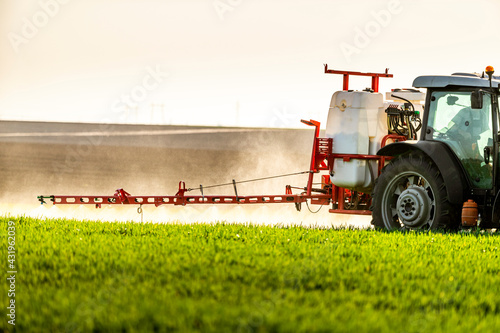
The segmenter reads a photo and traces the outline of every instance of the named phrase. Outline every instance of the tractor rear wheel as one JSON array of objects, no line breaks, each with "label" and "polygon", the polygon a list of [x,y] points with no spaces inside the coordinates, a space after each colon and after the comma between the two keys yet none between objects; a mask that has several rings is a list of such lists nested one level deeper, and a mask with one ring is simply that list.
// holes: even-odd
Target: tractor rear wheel
[{"label": "tractor rear wheel", "polygon": [[432,161],[422,154],[411,153],[393,159],[382,171],[381,175],[376,181],[372,195],[372,222],[375,226],[389,230],[400,229],[419,229],[423,230],[438,229],[455,229],[458,225],[457,212],[459,208],[448,201],[445,183],[438,169]]}]

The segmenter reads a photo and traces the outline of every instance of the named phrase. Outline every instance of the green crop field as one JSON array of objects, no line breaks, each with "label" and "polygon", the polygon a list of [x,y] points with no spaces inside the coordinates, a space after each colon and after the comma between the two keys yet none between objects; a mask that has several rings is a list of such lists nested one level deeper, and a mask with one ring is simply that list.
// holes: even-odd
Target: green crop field
[{"label": "green crop field", "polygon": [[[500,238],[499,234],[463,233],[384,232],[372,230],[327,229],[221,224],[168,224],[110,223],[54,219],[10,218],[1,218],[4,272],[9,271],[7,258],[9,221],[15,222],[15,267],[17,271],[15,284],[16,326],[17,332],[177,332],[470,332],[500,332]],[[0,331],[12,331],[13,326],[8,323],[9,284],[4,278],[0,290],[3,318]]]}]

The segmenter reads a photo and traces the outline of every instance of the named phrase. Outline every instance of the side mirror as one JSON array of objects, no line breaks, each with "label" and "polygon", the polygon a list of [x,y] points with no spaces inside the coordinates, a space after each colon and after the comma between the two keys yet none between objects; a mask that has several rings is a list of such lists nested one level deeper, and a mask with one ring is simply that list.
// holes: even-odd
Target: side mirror
[{"label": "side mirror", "polygon": [[471,93],[471,108],[474,109],[482,109],[483,107],[483,97],[484,93],[480,90],[476,90]]}]

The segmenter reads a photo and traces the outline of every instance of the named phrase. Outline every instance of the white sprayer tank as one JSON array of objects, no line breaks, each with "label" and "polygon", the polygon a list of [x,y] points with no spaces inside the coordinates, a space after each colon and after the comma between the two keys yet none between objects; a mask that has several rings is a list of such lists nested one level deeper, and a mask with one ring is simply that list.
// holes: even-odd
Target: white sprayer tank
[{"label": "white sprayer tank", "polygon": [[[330,106],[326,128],[326,136],[333,139],[333,153],[346,154],[352,154],[375,155],[380,148],[382,138],[388,133],[386,116],[382,94],[363,91],[338,91],[333,94]],[[335,159],[331,181],[336,186],[364,192],[371,192],[377,173],[377,165],[375,161],[368,162],[367,160],[355,159],[346,162],[341,158]]]}]

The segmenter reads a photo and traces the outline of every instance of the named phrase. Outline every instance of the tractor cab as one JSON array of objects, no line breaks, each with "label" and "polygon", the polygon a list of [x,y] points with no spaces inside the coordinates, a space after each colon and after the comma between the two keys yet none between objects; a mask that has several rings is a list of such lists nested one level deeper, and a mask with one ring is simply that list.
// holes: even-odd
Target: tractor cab
[{"label": "tractor cab", "polygon": [[488,79],[480,76],[466,76],[462,74],[448,76],[423,76],[415,79],[414,86],[429,89],[426,103],[427,109],[424,119],[423,140],[443,142],[448,145],[462,165],[469,187],[473,190],[491,190],[494,184],[493,179],[493,157],[495,149],[494,140],[494,133],[498,133],[498,88],[499,80],[492,80],[492,88]]},{"label": "tractor cab", "polygon": [[477,205],[481,221],[485,225],[498,227],[500,216],[500,200],[496,200],[500,187],[500,182],[498,169],[500,136],[498,114],[500,77],[493,75],[493,67],[487,66],[486,75],[459,73],[448,76],[421,76],[416,78],[413,83],[414,88],[427,88],[424,117],[420,140],[394,143],[382,148],[377,154],[395,157],[383,170],[373,191],[373,224],[390,229],[399,228],[421,229],[444,228],[457,228],[460,224],[460,212],[464,203],[472,201]]}]

